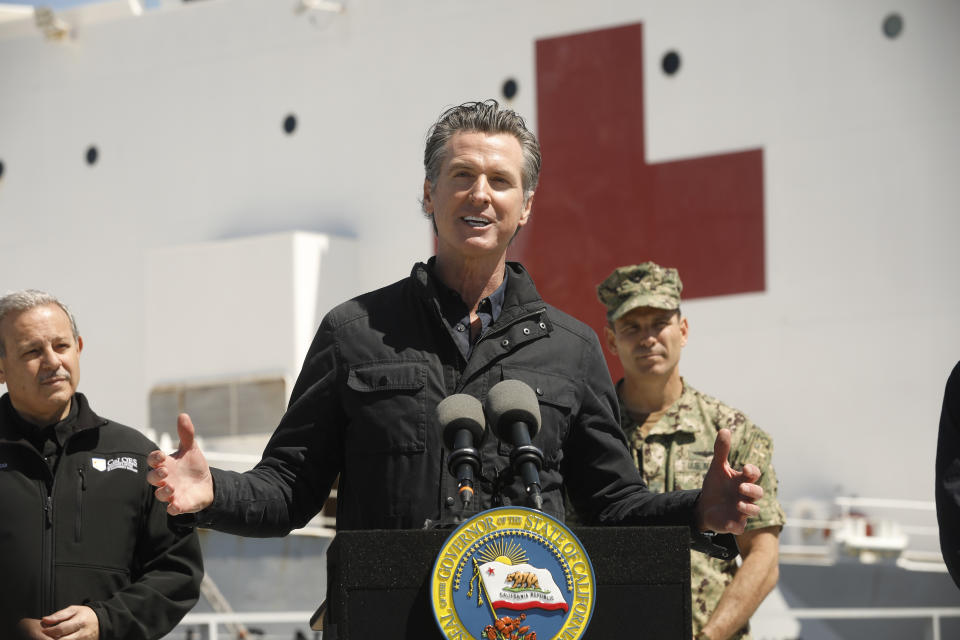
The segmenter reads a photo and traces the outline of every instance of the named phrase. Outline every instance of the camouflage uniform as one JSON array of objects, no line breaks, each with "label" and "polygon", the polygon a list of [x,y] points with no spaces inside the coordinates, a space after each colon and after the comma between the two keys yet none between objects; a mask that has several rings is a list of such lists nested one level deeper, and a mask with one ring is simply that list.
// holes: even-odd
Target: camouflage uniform
[{"label": "camouflage uniform", "polygon": [[[757,503],[761,510],[760,515],[747,519],[746,531],[785,524],[785,515],[776,498],[777,481],[772,462],[772,441],[769,435],[756,426],[741,412],[695,389],[684,382],[683,393],[643,439],[639,426],[622,410],[621,425],[627,437],[636,463],[650,489],[657,492],[699,488],[713,457],[713,446],[719,429],[726,428],[732,431],[732,444],[729,459],[732,466],[738,469],[748,462],[757,466],[762,474],[759,482],[765,496]],[[695,635],[705,625],[738,568],[735,560],[719,560],[698,552],[691,552],[691,582],[693,630]],[[737,639],[750,639],[748,625],[731,637]]]},{"label": "camouflage uniform", "polygon": [[[697,390],[683,382],[682,395],[663,414],[644,437],[638,424],[622,408],[621,423],[637,465],[650,489],[656,492],[701,488],[704,475],[712,462],[714,444],[718,431],[725,427],[733,433],[729,463],[738,470],[747,462],[756,465],[762,473],[759,483],[765,495],[758,503],[760,514],[747,520],[746,531],[784,525],[785,515],[776,498],[777,480],[772,464],[772,441],[769,435],[754,425],[744,414]],[[617,268],[597,289],[599,299],[608,308],[607,318],[612,323],[636,308],[647,307],[669,310],[679,309],[682,286],[677,270],[647,263]],[[691,552],[691,580],[693,631],[695,636],[707,622],[737,570],[737,561],[713,558],[698,552]],[[731,637],[740,640],[750,638],[748,624]],[[623,385],[618,382],[618,394]]]}]

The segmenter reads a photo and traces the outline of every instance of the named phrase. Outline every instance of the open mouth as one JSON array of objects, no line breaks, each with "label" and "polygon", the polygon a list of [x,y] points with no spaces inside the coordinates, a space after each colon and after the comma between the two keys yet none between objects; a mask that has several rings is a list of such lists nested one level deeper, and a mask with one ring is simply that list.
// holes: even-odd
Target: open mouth
[{"label": "open mouth", "polygon": [[482,228],[487,226],[491,224],[491,221],[481,217],[473,216],[466,216],[462,218],[465,223],[474,228]]}]

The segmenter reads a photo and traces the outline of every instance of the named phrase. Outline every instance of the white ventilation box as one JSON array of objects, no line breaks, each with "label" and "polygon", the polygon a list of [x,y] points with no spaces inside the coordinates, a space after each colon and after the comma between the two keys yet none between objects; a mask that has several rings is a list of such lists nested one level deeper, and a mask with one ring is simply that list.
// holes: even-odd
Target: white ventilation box
[{"label": "white ventilation box", "polygon": [[174,430],[176,413],[188,411],[205,437],[226,437],[271,432],[275,427],[323,313],[356,293],[355,243],[352,239],[300,232],[293,232],[150,250],[146,259],[146,355],[147,387],[150,392],[150,427],[161,432]]}]

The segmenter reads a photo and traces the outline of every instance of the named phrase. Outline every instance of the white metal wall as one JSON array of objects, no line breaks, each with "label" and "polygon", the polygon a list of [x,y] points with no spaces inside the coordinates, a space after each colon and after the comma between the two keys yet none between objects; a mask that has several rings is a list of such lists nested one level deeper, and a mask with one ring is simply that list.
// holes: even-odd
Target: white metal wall
[{"label": "white metal wall", "polygon": [[[903,0],[890,7],[867,0],[759,3],[743,0],[708,3],[538,1],[348,0],[345,15],[295,14],[290,3],[253,0],[209,0],[184,4],[169,1],[137,18],[124,14],[125,3],[64,13],[79,25],[73,42],[44,43],[30,23],[0,23],[0,290],[47,287],[75,306],[86,342],[83,387],[99,411],[132,424],[143,423],[151,369],[146,255],[170,247],[297,230],[357,238],[354,285],[358,292],[396,280],[432,250],[429,226],[419,214],[422,145],[426,128],[444,107],[469,99],[499,95],[502,81],[513,76],[521,88],[513,105],[536,125],[534,41],[538,38],[637,21],[644,22],[648,160],[655,161],[760,146],[765,156],[767,290],[762,293],[688,302],[692,334],[681,368],[693,384],[744,409],[775,436],[782,495],[788,498],[841,486],[850,493],[929,498],[936,426],[945,375],[960,356],[960,256],[952,247],[960,233],[960,75],[954,70],[960,57],[960,4],[950,0]],[[892,10],[902,14],[906,28],[897,40],[883,37],[880,23]],[[659,72],[660,57],[670,48],[682,54],[682,70],[670,78]],[[289,112],[299,117],[294,136],[283,135],[280,123]],[[97,144],[101,160],[91,168],[82,159],[88,145]],[[227,309],[210,307],[199,312],[217,321]]]}]

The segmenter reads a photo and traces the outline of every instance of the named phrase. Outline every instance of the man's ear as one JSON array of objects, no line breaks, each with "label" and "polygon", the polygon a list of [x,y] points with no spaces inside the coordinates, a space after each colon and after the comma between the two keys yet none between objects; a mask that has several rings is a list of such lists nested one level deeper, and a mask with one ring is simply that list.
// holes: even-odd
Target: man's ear
[{"label": "man's ear", "polygon": [[518,226],[518,228],[524,226],[529,220],[532,210],[532,206],[535,194],[531,194],[527,199],[525,203]]},{"label": "man's ear", "polygon": [[82,336],[77,336],[77,342],[78,350],[77,348],[78,354],[82,352],[83,348],[83,341]]},{"label": "man's ear", "polygon": [[616,336],[614,331],[608,326],[604,328],[604,341],[609,351],[615,355],[619,355],[616,347]]},{"label": "man's ear", "polygon": [[422,204],[424,212],[428,215],[432,216],[434,212],[431,194],[431,185],[429,179],[424,179]]},{"label": "man's ear", "polygon": [[686,316],[682,316],[679,323],[682,339],[681,346],[685,346],[688,340],[689,330],[688,322]]}]

